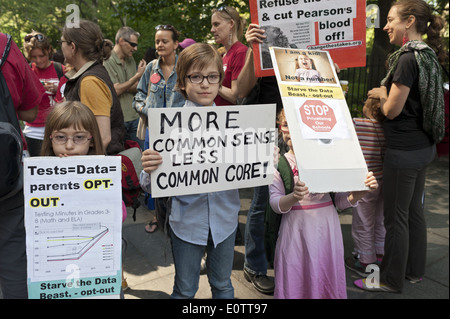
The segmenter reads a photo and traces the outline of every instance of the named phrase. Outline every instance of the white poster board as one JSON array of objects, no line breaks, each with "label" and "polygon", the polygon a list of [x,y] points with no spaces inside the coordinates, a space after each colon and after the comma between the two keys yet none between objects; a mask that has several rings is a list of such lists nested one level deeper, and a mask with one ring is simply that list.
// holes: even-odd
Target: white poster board
[{"label": "white poster board", "polygon": [[151,175],[152,197],[157,197],[195,194],[266,185],[273,182],[273,158],[274,150],[277,140],[277,131],[275,127],[275,119],[276,107],[275,103],[265,105],[249,105],[209,107],[157,108],[149,109],[148,115],[150,148],[160,152],[164,162]]},{"label": "white poster board", "polygon": [[65,158],[51,157],[29,157],[24,159],[24,183],[26,244],[28,268],[28,291],[30,299],[114,298],[119,298],[121,289],[122,200],[121,187],[121,159],[117,156],[78,156]]},{"label": "white poster board", "polygon": [[[331,59],[328,52],[280,48],[272,47],[270,51],[280,91],[299,172],[299,177],[309,188],[312,193],[342,192],[349,191],[367,190],[364,183],[368,170],[353,124],[346,101]],[[296,63],[306,57],[309,61],[307,76],[302,76],[304,73]]]}]

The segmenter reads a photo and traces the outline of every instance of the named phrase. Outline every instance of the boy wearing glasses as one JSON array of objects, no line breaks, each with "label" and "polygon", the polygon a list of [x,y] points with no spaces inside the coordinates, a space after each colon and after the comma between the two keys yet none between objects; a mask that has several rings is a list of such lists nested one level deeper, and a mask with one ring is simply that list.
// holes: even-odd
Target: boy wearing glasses
[{"label": "boy wearing glasses", "polygon": [[132,106],[134,95],[137,91],[137,86],[141,77],[145,70],[146,66],[146,62],[142,59],[137,66],[132,54],[137,51],[139,33],[129,27],[122,27],[117,32],[115,40],[115,45],[111,53],[110,58],[103,63],[114,85],[114,87],[119,98],[123,114],[128,137],[127,139],[133,140],[139,143],[141,150],[144,148],[144,142],[136,136],[139,119],[139,114],[135,112]]},{"label": "boy wearing glasses", "polygon": [[[175,268],[175,279],[172,298],[194,298],[198,288],[200,272],[200,265],[205,248],[207,253],[207,274],[211,289],[213,298],[232,299],[234,295],[234,289],[231,282],[231,274],[233,263],[235,237],[238,224],[238,215],[240,208],[240,202],[238,190],[231,190],[191,195],[175,196],[171,198],[171,212],[169,216],[169,222]],[[223,77],[222,59],[216,50],[212,46],[202,43],[197,43],[188,47],[180,54],[176,69],[177,73],[177,88],[187,99],[184,107],[215,106],[214,100],[218,93]],[[143,152],[142,162],[144,170],[141,174],[141,185],[146,191],[150,191],[150,175],[162,162],[159,152],[149,149]]]}]

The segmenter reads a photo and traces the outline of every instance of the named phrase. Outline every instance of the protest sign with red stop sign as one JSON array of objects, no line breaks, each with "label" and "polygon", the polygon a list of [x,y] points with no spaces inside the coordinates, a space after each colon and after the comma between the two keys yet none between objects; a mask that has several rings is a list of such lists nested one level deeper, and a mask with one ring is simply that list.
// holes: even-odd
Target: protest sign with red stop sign
[{"label": "protest sign with red stop sign", "polygon": [[316,132],[330,132],[336,124],[336,117],[334,112],[332,108],[320,100],[308,100],[303,103],[299,110],[301,115],[302,122]]}]

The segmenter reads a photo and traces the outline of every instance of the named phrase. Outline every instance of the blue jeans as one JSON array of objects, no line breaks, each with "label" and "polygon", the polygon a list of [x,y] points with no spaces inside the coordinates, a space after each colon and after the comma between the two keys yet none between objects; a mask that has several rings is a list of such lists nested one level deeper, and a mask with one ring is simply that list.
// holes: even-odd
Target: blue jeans
[{"label": "blue jeans", "polygon": [[209,283],[211,287],[212,298],[217,299],[234,299],[234,289],[231,282],[231,276],[234,254],[234,249],[236,229],[229,237],[215,247],[210,233],[207,246],[193,244],[182,240],[175,235],[172,230],[171,234],[173,255],[175,267],[175,279],[173,291],[171,297],[177,299],[183,299],[194,298],[198,288],[200,273],[200,265],[206,247],[207,257],[206,263],[207,265],[207,274]]},{"label": "blue jeans", "polygon": [[244,268],[250,273],[256,275],[266,275],[268,264],[265,252],[264,243],[264,215],[269,196],[269,189],[267,185],[254,187],[254,193],[251,205],[247,215],[247,220],[245,230],[245,255]]},{"label": "blue jeans", "polygon": [[139,139],[136,135],[137,133],[137,129],[139,121],[139,117],[138,119],[130,121],[124,123],[127,133],[126,139],[136,141],[139,145],[141,150],[144,150],[144,141]]}]

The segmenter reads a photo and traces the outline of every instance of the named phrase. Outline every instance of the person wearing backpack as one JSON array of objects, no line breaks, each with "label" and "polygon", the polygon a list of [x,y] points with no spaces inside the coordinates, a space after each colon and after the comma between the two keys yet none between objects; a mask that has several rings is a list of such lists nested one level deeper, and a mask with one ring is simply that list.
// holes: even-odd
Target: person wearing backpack
[{"label": "person wearing backpack", "polygon": [[30,63],[32,70],[39,78],[46,91],[46,95],[40,103],[37,118],[32,122],[25,122],[25,126],[23,131],[27,142],[29,155],[32,156],[39,156],[43,139],[46,119],[52,107],[55,103],[56,94],[59,81],[66,71],[64,66],[58,62],[52,61],[53,53],[53,49],[48,38],[43,34],[34,30],[25,36],[23,45],[25,54]]},{"label": "person wearing backpack", "polygon": [[284,111],[279,114],[280,129],[285,142],[290,148],[289,152],[284,154],[293,173],[294,181],[293,191],[288,192],[280,172],[275,170],[273,183],[269,186],[270,198],[270,205],[274,212],[282,215],[275,251],[274,260],[275,287],[274,294],[274,299],[343,299],[347,298],[344,259],[344,248],[340,222],[336,209],[343,209],[356,206],[361,198],[368,192],[378,188],[378,184],[373,172],[369,172],[364,182],[369,191],[343,192],[334,194],[334,202],[330,193],[310,193],[298,172],[296,160]]},{"label": "person wearing backpack", "polygon": [[[24,299],[28,298],[27,287],[27,273],[26,244],[24,221],[24,198],[22,186],[22,177],[14,178],[12,185],[8,185],[9,169],[5,170],[6,165],[17,165],[16,169],[21,173],[22,149],[25,143],[20,128],[11,130],[17,137],[19,152],[11,153],[12,149],[8,148],[3,141],[8,137],[3,128],[14,123],[18,126],[17,119],[32,122],[37,115],[38,105],[45,94],[45,90],[29,66],[18,47],[8,34],[0,33],[0,137],[2,141],[0,145],[2,155],[0,161],[0,263],[0,288],[3,299]],[[13,113],[11,117],[5,115]]]}]

